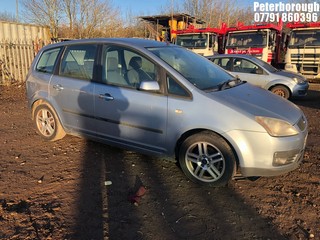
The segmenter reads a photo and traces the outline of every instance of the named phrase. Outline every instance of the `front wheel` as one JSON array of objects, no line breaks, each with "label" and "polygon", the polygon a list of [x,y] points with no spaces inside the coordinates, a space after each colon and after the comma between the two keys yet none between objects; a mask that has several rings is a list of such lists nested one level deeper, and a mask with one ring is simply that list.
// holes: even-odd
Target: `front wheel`
[{"label": "front wheel", "polygon": [[63,138],[66,134],[55,112],[49,105],[45,104],[41,104],[35,108],[34,115],[33,119],[36,126],[37,132],[45,139],[49,141],[54,141]]},{"label": "front wheel", "polygon": [[205,132],[197,134],[188,137],[182,144],[179,153],[179,162],[182,169],[186,176],[191,180],[202,185],[213,186],[225,186],[229,182],[233,175],[236,161],[236,156],[227,142],[221,137],[214,133],[208,132]]},{"label": "front wheel", "polygon": [[290,97],[290,92],[287,87],[279,85],[278,85],[274,87],[272,87],[270,91],[275,94],[280,96],[286,99],[289,99]]}]

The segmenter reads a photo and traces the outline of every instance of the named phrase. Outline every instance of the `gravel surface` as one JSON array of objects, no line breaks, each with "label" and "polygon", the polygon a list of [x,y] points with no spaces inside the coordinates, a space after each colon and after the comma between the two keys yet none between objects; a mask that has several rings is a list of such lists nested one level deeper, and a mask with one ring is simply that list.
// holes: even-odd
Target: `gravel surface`
[{"label": "gravel surface", "polygon": [[[320,114],[320,85],[312,84],[307,98],[291,100],[303,109],[309,121],[309,134],[304,161],[300,168],[283,176],[268,178],[261,178],[255,181],[245,180],[232,181],[227,188],[204,188],[189,182],[175,163],[108,146],[69,135],[57,142],[45,142],[36,133],[27,108],[24,85],[16,85],[8,87],[0,86],[0,139],[1,143],[0,180],[0,239],[161,239],[311,239],[320,239]],[[138,190],[142,196],[136,199],[132,198]]]}]

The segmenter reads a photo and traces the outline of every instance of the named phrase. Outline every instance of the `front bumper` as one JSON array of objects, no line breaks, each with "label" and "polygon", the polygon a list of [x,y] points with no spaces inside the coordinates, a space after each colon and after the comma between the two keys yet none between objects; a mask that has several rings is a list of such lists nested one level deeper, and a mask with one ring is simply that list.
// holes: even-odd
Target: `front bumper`
[{"label": "front bumper", "polygon": [[[238,161],[238,166],[241,172],[242,176],[246,177],[255,176],[275,176],[284,174],[298,168],[303,159],[307,136],[307,127],[305,130],[297,135],[288,137],[271,137],[268,133],[256,132],[252,132],[236,130],[227,133],[226,138],[229,139],[237,154],[239,162]],[[280,155],[277,153],[288,153],[288,159],[284,160],[282,165],[275,163],[275,158]],[[290,153],[295,153],[294,155]]]},{"label": "front bumper", "polygon": [[287,165],[275,167],[268,169],[262,168],[242,167],[240,167],[241,172],[242,176],[248,177],[251,176],[276,176],[284,174],[294,170],[298,168],[303,160],[304,152],[304,150],[302,150],[299,154],[295,161]]},{"label": "front bumper", "polygon": [[292,97],[297,97],[306,96],[307,94],[308,89],[309,87],[309,83],[307,81],[302,84],[297,84],[293,87],[292,92]]}]

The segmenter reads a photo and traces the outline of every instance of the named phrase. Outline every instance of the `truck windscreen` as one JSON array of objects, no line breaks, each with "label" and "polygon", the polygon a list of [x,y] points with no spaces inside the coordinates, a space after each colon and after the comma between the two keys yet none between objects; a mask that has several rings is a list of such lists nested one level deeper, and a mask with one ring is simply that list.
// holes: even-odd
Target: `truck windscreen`
[{"label": "truck windscreen", "polygon": [[226,47],[228,48],[237,47],[257,47],[257,46],[261,47],[266,46],[267,42],[267,33],[265,32],[242,32],[240,33],[229,33],[228,39]]},{"label": "truck windscreen", "polygon": [[320,46],[320,30],[298,30],[292,32],[290,42],[289,47],[298,47],[303,46],[301,47],[308,46]]},{"label": "truck windscreen", "polygon": [[208,38],[207,34],[186,34],[184,35],[177,35],[176,44],[190,49],[203,49],[207,48],[208,42]]}]

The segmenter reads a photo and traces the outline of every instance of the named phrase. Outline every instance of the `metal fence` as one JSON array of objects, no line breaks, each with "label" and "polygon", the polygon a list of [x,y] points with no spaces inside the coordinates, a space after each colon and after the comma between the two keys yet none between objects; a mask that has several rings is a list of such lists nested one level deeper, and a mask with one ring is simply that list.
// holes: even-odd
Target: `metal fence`
[{"label": "metal fence", "polygon": [[2,84],[8,85],[14,82],[22,82],[25,80],[28,70],[35,55],[41,47],[51,42],[50,31],[48,27],[29,24],[14,22],[0,21],[0,85]]},{"label": "metal fence", "polygon": [[35,49],[36,45],[32,41],[26,42],[28,41],[21,41],[17,40],[13,42],[12,41],[0,40],[0,85],[8,85],[14,82],[23,82],[25,79],[29,68],[36,53],[38,49]]}]

